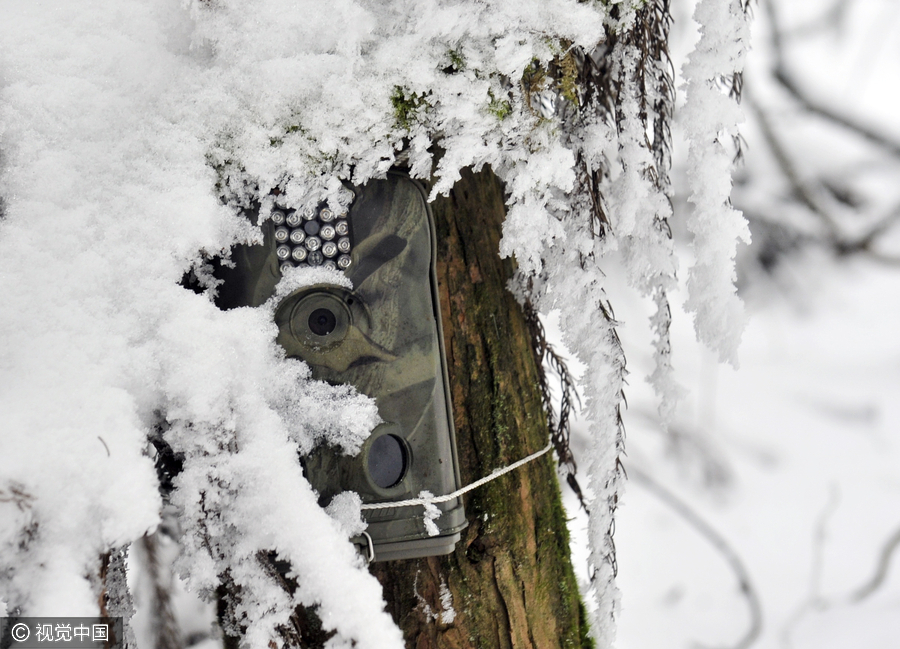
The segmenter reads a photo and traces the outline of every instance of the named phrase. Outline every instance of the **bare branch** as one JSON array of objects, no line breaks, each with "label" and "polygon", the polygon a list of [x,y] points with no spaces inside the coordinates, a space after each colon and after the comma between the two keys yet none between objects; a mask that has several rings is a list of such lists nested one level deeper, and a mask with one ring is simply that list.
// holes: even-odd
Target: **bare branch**
[{"label": "bare branch", "polygon": [[821,218],[835,242],[840,240],[837,220],[826,205],[821,194],[801,177],[796,165],[776,132],[766,111],[754,100],[752,93],[748,93],[745,86],[744,91],[744,98],[757,118],[762,133],[775,159],[799,200],[812,212]]},{"label": "bare branch", "polygon": [[894,553],[900,545],[900,528],[898,528],[886,541],[881,550],[878,563],[874,574],[870,580],[851,594],[849,599],[853,603],[859,603],[876,592],[886,579],[891,559]]},{"label": "bare branch", "polygon": [[[557,455],[559,467],[564,469],[567,482],[578,498],[582,509],[588,511],[584,496],[576,477],[577,465],[570,448],[570,420],[572,413],[580,409],[581,405],[574,378],[569,370],[566,362],[546,339],[545,330],[536,310],[527,298],[522,306],[531,341],[531,346],[534,352],[543,404],[547,417],[551,440]],[[548,366],[559,378],[560,392],[559,412],[557,416],[546,370]]]},{"label": "bare branch", "polygon": [[876,239],[886,232],[900,220],[900,205],[897,205],[886,215],[880,219],[870,230],[870,231],[854,242],[847,244],[847,249],[839,251],[843,254],[855,252],[865,252],[875,254],[871,248]]},{"label": "bare branch", "polygon": [[762,609],[758,594],[751,581],[747,570],[739,556],[726,539],[707,523],[682,500],[643,471],[631,464],[628,474],[644,486],[701,534],[725,559],[737,577],[741,594],[746,599],[750,614],[750,625],[746,632],[730,649],[747,649],[756,641],[761,633],[763,624]]},{"label": "bare branch", "polygon": [[896,256],[888,255],[870,250],[866,252],[867,257],[872,260],[879,263],[890,266],[895,266],[900,267],[900,257]]},{"label": "bare branch", "polygon": [[822,573],[824,569],[824,548],[827,536],[827,529],[829,520],[836,510],[840,499],[840,494],[837,484],[832,484],[829,491],[829,497],[823,509],[818,516],[813,537],[812,558],[812,564],[810,569],[809,586],[807,597],[795,610],[783,627],[781,634],[782,647],[791,647],[791,638],[793,631],[803,618],[812,610],[821,610],[830,606],[820,595],[821,587]]},{"label": "bare branch", "polygon": [[900,143],[864,123],[858,119],[844,114],[812,98],[796,81],[787,69],[784,53],[784,39],[777,12],[772,0],[765,0],[764,4],[769,15],[771,23],[773,52],[775,57],[773,76],[805,109],[857,134],[864,139],[884,149],[896,157],[900,157]]},{"label": "bare branch", "polygon": [[853,131],[866,140],[888,151],[891,155],[900,157],[900,143],[894,141],[887,136],[851,117],[841,114],[837,111],[825,105],[814,100],[804,91],[800,87],[783,66],[778,66],[774,71],[774,78],[805,108],[811,112],[827,119],[849,130]]},{"label": "bare branch", "polygon": [[874,594],[886,581],[892,557],[900,544],[900,526],[889,536],[882,546],[874,573],[868,581],[847,596],[826,598],[821,595],[821,578],[824,566],[822,557],[827,531],[828,521],[836,509],[839,499],[839,493],[836,485],[831,486],[829,498],[817,521],[813,542],[813,561],[810,574],[810,586],[807,598],[796,610],[786,624],[781,635],[783,647],[790,647],[791,632],[810,611],[825,611],[841,604],[857,604]]},{"label": "bare branch", "polygon": [[873,250],[874,243],[893,226],[900,221],[900,205],[896,206],[860,237],[852,239],[842,232],[836,215],[829,204],[829,198],[823,190],[823,185],[819,180],[810,181],[803,178],[786,146],[776,131],[768,114],[745,88],[744,95],[748,104],[756,117],[765,141],[772,153],[775,160],[799,201],[823,221],[827,230],[827,236],[822,242],[840,256],[860,253],[877,262],[892,265],[900,265],[900,258]]}]

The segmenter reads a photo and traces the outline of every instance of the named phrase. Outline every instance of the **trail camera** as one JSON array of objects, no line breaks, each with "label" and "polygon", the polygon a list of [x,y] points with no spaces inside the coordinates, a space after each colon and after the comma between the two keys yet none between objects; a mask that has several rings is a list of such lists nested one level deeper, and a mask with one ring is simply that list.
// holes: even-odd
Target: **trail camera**
[{"label": "trail camera", "polygon": [[[337,214],[324,205],[304,211],[279,210],[263,225],[264,245],[238,247],[233,252],[234,268],[221,268],[220,307],[259,306],[269,298],[283,271],[289,267],[326,265],[340,270],[352,281],[352,291],[333,285],[308,286],[287,296],[277,308],[278,341],[289,356],[307,361],[315,378],[334,384],[349,383],[376,400],[382,421],[354,458],[330,447],[319,447],[303,460],[306,474],[324,506],[337,494],[349,490],[359,493],[364,504],[398,501],[417,497],[424,490],[438,497],[456,491],[460,483],[435,275],[435,239],[433,218],[421,186],[404,175],[392,173],[386,178],[355,189],[355,197],[348,211]],[[461,498],[438,504],[437,535],[428,535],[422,506],[396,507],[364,511],[375,560],[394,560],[451,553],[466,523]]]}]

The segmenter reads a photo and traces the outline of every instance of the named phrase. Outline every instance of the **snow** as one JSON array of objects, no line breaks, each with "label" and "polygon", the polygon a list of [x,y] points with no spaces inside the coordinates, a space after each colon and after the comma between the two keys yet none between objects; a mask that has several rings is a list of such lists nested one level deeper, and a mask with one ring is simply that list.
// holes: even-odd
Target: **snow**
[{"label": "snow", "polygon": [[[0,295],[0,420],[5,440],[0,465],[0,567],[3,607],[36,615],[90,615],[97,607],[99,556],[122,548],[158,528],[163,508],[148,435],[160,435],[185,462],[170,499],[179,520],[181,550],[175,563],[185,587],[208,598],[225,579],[241,596],[232,604],[248,646],[266,646],[297,604],[316,606],[326,628],[337,631],[328,646],[400,647],[400,632],[383,609],[379,584],[364,570],[348,536],[359,530],[359,507],[350,494],[322,510],[296,459],[322,440],[354,454],[378,421],[376,405],[348,387],[320,384],[276,346],[272,314],[277,298],[315,282],[347,284],[338,273],[298,270],[285,277],[272,301],[257,309],[217,310],[212,281],[200,295],[178,285],[191,268],[203,278],[206,261],[261,235],[238,211],[258,200],[265,219],[277,188],[288,207],[348,202],[344,179],[360,184],[387,172],[406,143],[413,176],[435,175],[434,195],[449,191],[462,168],[489,165],[507,185],[509,210],[499,253],[513,256],[539,310],[560,309],[563,338],[585,364],[584,393],[591,431],[586,463],[592,510],[590,548],[596,602],[593,631],[601,647],[611,646],[618,604],[612,539],[625,441],[620,420],[627,372],[619,322],[610,305],[608,270],[622,263],[630,291],[655,299],[652,378],[661,412],[671,419],[680,391],[671,373],[668,309],[678,263],[668,233],[668,188],[645,141],[649,122],[637,116],[639,49],[618,38],[613,76],[624,87],[619,115],[592,104],[576,126],[558,86],[541,76],[528,88],[522,75],[629,30],[639,9],[632,2],[399,0],[338,0],[324,5],[310,0],[123,0],[113,6],[96,0],[21,2],[0,1]],[[688,301],[701,339],[733,362],[742,319],[734,287],[735,244],[747,235],[743,220],[729,204],[731,160],[725,145],[742,116],[715,81],[740,69],[749,37],[739,5],[702,0],[696,12],[702,38],[684,71],[688,98],[684,121],[690,143],[694,246]],[[583,183],[594,172],[608,201],[609,231],[600,238]],[[289,594],[260,557],[269,551],[290,564],[299,587]],[[435,165],[430,147],[437,143],[444,152]],[[444,620],[453,607],[442,599]],[[665,61],[650,66],[660,76]]]},{"label": "snow", "polygon": [[[0,461],[3,491],[18,489],[28,500],[2,517],[3,600],[12,609],[39,615],[90,615],[96,611],[97,585],[84,576],[97,573],[100,554],[138,538],[157,527],[161,503],[146,434],[164,421],[169,442],[187,457],[175,497],[185,521],[183,573],[195,591],[214,588],[227,560],[235,581],[260,597],[247,605],[248,637],[261,642],[295,602],[273,599],[274,588],[255,558],[258,549],[274,549],[310,577],[295,598],[319,603],[341,633],[370,638],[368,646],[399,646],[399,633],[382,608],[379,585],[359,568],[348,538],[318,506],[293,456],[324,437],[355,450],[377,421],[374,405],[351,390],[309,382],[305,367],[285,360],[273,345],[274,325],[266,309],[221,312],[205,297],[179,288],[178,281],[203,252],[216,253],[253,234],[214,194],[215,173],[206,160],[227,91],[209,80],[207,52],[189,47],[190,19],[178,3],[64,3],[35,4],[4,3],[2,10],[4,201],[5,218],[0,225],[0,276],[5,302],[0,318],[4,452]],[[204,505],[221,512],[219,527],[202,528]],[[349,606],[357,613],[351,620],[339,614]],[[223,554],[209,556],[210,544]]]}]

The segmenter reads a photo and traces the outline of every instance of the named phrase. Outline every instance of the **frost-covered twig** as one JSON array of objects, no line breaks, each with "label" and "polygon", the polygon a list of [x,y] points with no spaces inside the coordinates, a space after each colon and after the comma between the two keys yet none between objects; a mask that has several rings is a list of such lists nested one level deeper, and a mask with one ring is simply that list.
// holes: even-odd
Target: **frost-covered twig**
[{"label": "frost-covered twig", "polygon": [[695,262],[689,272],[687,309],[695,314],[694,323],[698,339],[717,352],[721,360],[737,365],[737,348],[744,326],[743,306],[736,294],[734,283],[736,276],[734,261],[738,242],[749,242],[750,234],[744,217],[732,207],[730,198],[733,157],[726,146],[738,133],[738,126],[744,118],[735,96],[723,88],[733,89],[734,76],[742,71],[749,42],[749,28],[744,6],[737,0],[700,0],[693,16],[700,27],[700,39],[684,67],[686,101],[680,119],[689,140],[688,175],[691,193],[689,200],[694,206],[687,224],[694,237]]}]

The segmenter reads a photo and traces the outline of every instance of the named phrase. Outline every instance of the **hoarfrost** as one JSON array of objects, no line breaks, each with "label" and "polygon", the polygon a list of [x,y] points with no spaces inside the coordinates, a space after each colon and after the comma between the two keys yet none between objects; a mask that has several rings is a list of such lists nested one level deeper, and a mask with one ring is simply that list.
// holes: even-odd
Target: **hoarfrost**
[{"label": "hoarfrost", "polygon": [[420,573],[417,571],[414,581],[413,588],[413,593],[418,601],[418,605],[427,620],[432,621],[438,621],[442,624],[449,625],[453,623],[456,618],[456,612],[453,606],[453,600],[452,595],[442,575],[438,593],[440,604],[441,612],[435,612],[425,599],[418,591],[418,577]]},{"label": "hoarfrost", "polygon": [[442,577],[442,579],[439,590],[441,606],[442,608],[440,616],[440,620],[442,624],[452,624],[456,616],[456,612],[453,607],[452,602],[452,594]]},{"label": "hoarfrost", "polygon": [[[437,536],[440,532],[435,522],[441,516],[441,512],[437,506],[431,502],[424,502],[423,523],[429,536]],[[418,499],[430,499],[435,495],[425,489],[418,494]]]},{"label": "hoarfrost", "polygon": [[719,359],[737,365],[737,348],[744,325],[743,306],[736,294],[734,260],[739,241],[750,242],[750,235],[746,220],[730,203],[732,159],[733,155],[729,150],[730,139],[738,136],[738,125],[744,120],[738,102],[722,88],[742,72],[749,39],[749,25],[740,1],[700,0],[693,16],[700,27],[700,39],[684,67],[686,102],[679,120],[685,130],[689,142],[688,177],[692,193],[689,199],[695,206],[687,225],[694,236],[694,264],[689,273],[687,309],[695,314],[694,323],[698,339],[719,353]]},{"label": "hoarfrost", "polygon": [[[222,312],[210,301],[216,287],[206,263],[261,235],[238,211],[258,203],[266,219],[275,189],[288,207],[346,204],[343,180],[361,184],[385,174],[402,150],[415,177],[435,176],[434,195],[450,191],[462,168],[489,165],[507,185],[509,209],[499,252],[516,257],[522,277],[520,292],[543,311],[559,308],[566,341],[588,367],[584,387],[593,434],[588,471],[597,612],[592,630],[603,648],[611,644],[616,603],[612,533],[624,440],[619,417],[626,369],[599,262],[620,254],[633,287],[656,301],[657,369],[652,378],[667,412],[678,394],[668,366],[668,301],[676,269],[668,230],[666,163],[650,152],[645,130],[661,103],[637,70],[658,82],[664,60],[640,61],[632,38],[652,7],[619,2],[613,20],[603,4],[561,0],[508,3],[424,1],[416,2],[238,0],[125,0],[114,7],[88,0],[28,3],[0,2],[0,136],[3,219],[0,223],[0,341],[0,419],[5,436],[0,466],[0,574],[7,575],[0,596],[11,611],[37,615],[90,615],[96,612],[98,557],[153,532],[163,504],[147,438],[157,434],[184,462],[171,494],[183,532],[179,570],[192,588],[211,595],[222,584],[239,594],[229,614],[247,646],[267,646],[296,605],[317,605],[333,646],[400,647],[400,633],[383,610],[379,584],[362,569],[347,536],[357,529],[358,511],[345,499],[322,511],[296,459],[323,440],[353,454],[379,420],[374,404],[351,388],[314,382],[304,364],[286,359],[274,342],[273,305]],[[732,285],[734,240],[746,236],[742,220],[727,204],[730,163],[718,138],[732,135],[741,115],[713,82],[739,69],[747,32],[736,6],[703,0],[696,13],[704,33],[688,67],[686,122],[691,137],[697,262],[691,272],[691,301],[700,337],[732,359],[740,310]],[[545,74],[551,64],[571,70],[578,50],[590,59],[598,45],[614,48],[613,82],[621,85],[621,105],[614,112]],[[279,296],[312,282],[344,282],[337,273],[295,271],[279,284]],[[289,563],[298,589],[289,593],[272,570],[272,557]],[[187,291],[178,284],[191,269],[202,280],[205,296]]]}]

